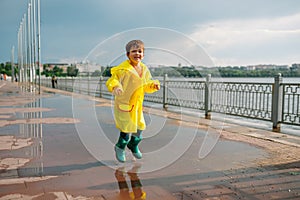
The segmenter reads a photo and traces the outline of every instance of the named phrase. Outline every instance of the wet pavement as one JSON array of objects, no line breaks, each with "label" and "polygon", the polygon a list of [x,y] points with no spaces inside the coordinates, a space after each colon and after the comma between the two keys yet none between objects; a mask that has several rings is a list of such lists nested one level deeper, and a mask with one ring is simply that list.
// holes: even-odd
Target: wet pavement
[{"label": "wet pavement", "polygon": [[129,151],[126,153],[128,160],[125,164],[118,163],[114,157],[113,146],[118,136],[118,132],[114,125],[111,100],[89,97],[49,88],[43,88],[41,94],[18,84],[7,82],[0,82],[0,199],[99,199],[103,200],[116,199],[167,199],[182,200],[193,199],[300,199],[300,141],[299,137],[231,124],[208,120],[178,113],[163,111],[157,104],[145,108],[145,117],[148,127],[143,133],[144,139],[140,146],[144,154],[143,159],[135,160]]}]

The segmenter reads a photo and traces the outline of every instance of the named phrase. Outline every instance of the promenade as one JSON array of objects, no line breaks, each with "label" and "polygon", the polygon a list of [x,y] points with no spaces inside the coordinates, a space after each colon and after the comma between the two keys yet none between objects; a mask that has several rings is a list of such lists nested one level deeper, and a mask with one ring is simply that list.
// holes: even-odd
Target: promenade
[{"label": "promenade", "polygon": [[[145,197],[150,200],[239,199],[300,199],[300,137],[258,129],[237,124],[219,123],[185,114],[165,111],[155,106],[144,108],[146,121],[150,124],[144,134],[145,139],[141,142],[141,148],[144,154],[144,158],[138,161],[133,160],[129,152],[127,152],[128,162],[122,165],[110,158],[112,146],[106,153],[109,159],[98,159],[97,149],[103,153],[103,147],[107,145],[111,147],[119,135],[114,126],[110,100],[90,97],[50,88],[42,87],[41,93],[7,81],[1,81],[0,86],[0,200],[9,199],[55,199],[78,200],[91,199],[108,200],[129,199],[132,195]],[[205,157],[199,159],[199,149],[207,137],[209,131],[220,134],[215,144]],[[88,133],[95,122],[89,121],[90,110],[94,110],[97,122],[107,137],[113,143],[109,144],[99,133]],[[167,157],[160,156],[155,154],[156,150],[164,149],[176,137],[182,138],[182,142],[172,149],[166,149]],[[163,164],[171,157],[185,144],[185,140],[192,140],[185,151],[172,162]],[[156,159],[158,164],[162,163],[165,167],[149,168],[149,159]]]}]

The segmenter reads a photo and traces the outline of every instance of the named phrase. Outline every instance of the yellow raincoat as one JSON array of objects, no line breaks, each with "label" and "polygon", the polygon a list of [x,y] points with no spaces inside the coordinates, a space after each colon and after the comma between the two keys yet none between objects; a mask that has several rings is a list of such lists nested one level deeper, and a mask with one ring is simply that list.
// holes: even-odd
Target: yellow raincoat
[{"label": "yellow raincoat", "polygon": [[115,96],[114,115],[116,126],[119,130],[125,133],[136,133],[137,129],[144,130],[146,126],[143,114],[142,106],[144,98],[144,93],[152,93],[156,91],[154,84],[160,84],[158,80],[153,80],[150,72],[146,65],[141,63],[142,70],[143,72],[141,78],[138,74],[132,65],[131,65],[129,60],[126,60],[119,65],[111,69],[112,76],[107,80],[106,85],[109,91],[112,92],[115,87],[119,87],[123,90],[123,94]]}]

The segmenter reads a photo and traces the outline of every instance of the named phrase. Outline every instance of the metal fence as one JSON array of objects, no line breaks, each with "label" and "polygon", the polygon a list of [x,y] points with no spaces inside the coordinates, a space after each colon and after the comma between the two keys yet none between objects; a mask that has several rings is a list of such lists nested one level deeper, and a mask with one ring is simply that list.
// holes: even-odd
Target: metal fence
[{"label": "metal fence", "polygon": [[[207,119],[211,119],[211,113],[221,113],[236,116],[269,121],[273,123],[273,131],[280,131],[280,124],[286,124],[300,126],[300,83],[283,83],[280,74],[274,78],[274,83],[242,82],[232,82],[212,81],[210,75],[206,76],[206,80],[200,81],[180,80],[174,80],[170,79],[166,76],[161,81],[161,90],[155,93],[145,95],[145,101],[162,104],[163,108],[167,109],[170,106],[175,106],[203,111]],[[105,84],[107,78],[83,77],[76,78],[59,78],[57,88],[63,90],[104,98],[111,98],[111,93],[107,91]],[[51,78],[41,79],[41,85],[51,88]]]}]

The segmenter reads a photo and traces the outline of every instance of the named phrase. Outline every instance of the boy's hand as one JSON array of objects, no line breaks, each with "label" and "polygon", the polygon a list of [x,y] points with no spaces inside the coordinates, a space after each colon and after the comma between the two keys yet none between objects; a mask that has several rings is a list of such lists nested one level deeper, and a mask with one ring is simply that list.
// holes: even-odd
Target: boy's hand
[{"label": "boy's hand", "polygon": [[159,90],[160,88],[160,84],[156,83],[153,83],[153,89]]},{"label": "boy's hand", "polygon": [[123,91],[121,88],[117,87],[114,88],[112,93],[115,95],[120,95],[124,92]]}]

